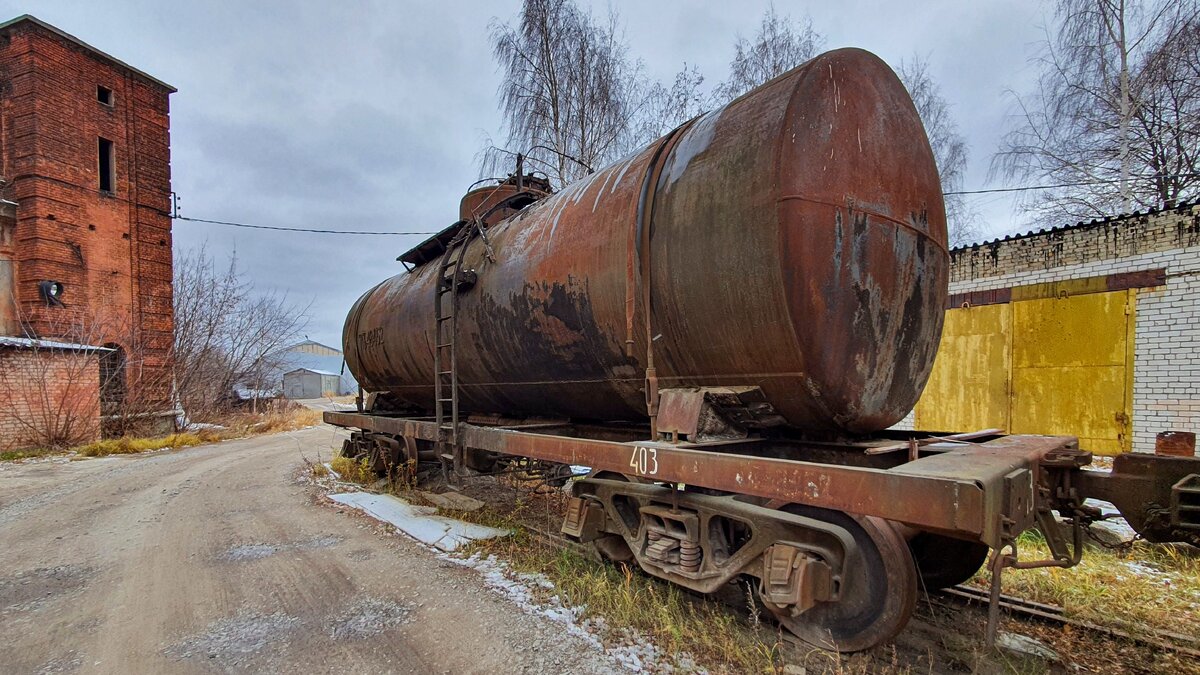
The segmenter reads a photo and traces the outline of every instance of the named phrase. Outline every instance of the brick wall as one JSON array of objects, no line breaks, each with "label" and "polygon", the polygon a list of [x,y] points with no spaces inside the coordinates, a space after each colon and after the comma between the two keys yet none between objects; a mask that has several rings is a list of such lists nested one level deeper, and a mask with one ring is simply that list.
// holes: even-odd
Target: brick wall
[{"label": "brick wall", "polygon": [[13,288],[14,276],[13,261],[14,257],[15,207],[6,202],[0,202],[0,335],[11,335],[19,332],[19,323]]},{"label": "brick wall", "polygon": [[[142,367],[129,369],[130,394],[169,405],[169,355],[172,331],[172,278],[168,99],[171,89],[34,21],[25,20],[0,32],[0,151],[0,174],[11,180],[5,194],[17,203],[14,262],[15,286],[19,309],[28,331],[34,335],[120,346]],[[115,152],[115,182],[111,194],[100,192],[98,149],[100,137],[113,141]],[[56,280],[65,285],[64,308],[48,307],[38,294],[39,281]],[[106,105],[97,100],[98,85],[112,90],[113,105]]]},{"label": "brick wall", "polygon": [[97,440],[100,433],[99,366],[97,352],[0,347],[0,451],[49,445],[46,439],[57,439],[60,445],[76,445]]},{"label": "brick wall", "polygon": [[[1186,205],[1178,208],[1101,221],[1025,235],[953,250],[951,258],[950,293],[955,294],[1019,287],[1042,283],[1162,269],[1166,271],[1165,284],[1138,290],[1136,303],[1133,403],[1133,450],[1152,453],[1156,432],[1168,430],[1200,431],[1200,205]],[[911,428],[911,415],[897,428]]]}]

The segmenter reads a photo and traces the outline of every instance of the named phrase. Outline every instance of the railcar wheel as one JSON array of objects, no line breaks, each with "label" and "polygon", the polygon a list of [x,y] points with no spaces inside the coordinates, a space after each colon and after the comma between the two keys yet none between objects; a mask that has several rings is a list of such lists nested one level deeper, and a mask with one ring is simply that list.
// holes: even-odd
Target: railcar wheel
[{"label": "railcar wheel", "polygon": [[834,523],[851,533],[858,550],[846,561],[840,581],[840,595],[837,601],[819,603],[797,616],[763,601],[784,627],[799,638],[817,647],[842,652],[852,652],[870,648],[895,637],[908,623],[917,602],[917,575],[914,562],[903,537],[886,521],[881,518],[854,516],[840,512],[791,504],[785,511]]},{"label": "railcar wheel", "polygon": [[908,547],[912,553],[923,588],[927,591],[933,591],[957,585],[970,579],[983,565],[989,553],[989,547],[979,542],[971,542],[926,532],[920,532],[908,541]]}]

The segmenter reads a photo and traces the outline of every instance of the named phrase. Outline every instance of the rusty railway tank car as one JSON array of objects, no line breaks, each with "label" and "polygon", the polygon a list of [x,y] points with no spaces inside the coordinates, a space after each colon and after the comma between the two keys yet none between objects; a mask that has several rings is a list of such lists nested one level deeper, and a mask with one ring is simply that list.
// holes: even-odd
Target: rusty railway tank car
[{"label": "rusty railway tank car", "polygon": [[[998,606],[1001,572],[1007,567],[1077,564],[1083,528],[1100,514],[1082,505],[1088,495],[1114,501],[1141,535],[1153,541],[1199,541],[1200,461],[1193,458],[1121,457],[1110,473],[1084,471],[1092,456],[1072,437],[1014,436],[995,430],[949,434],[886,431],[915,405],[929,374],[940,337],[948,274],[944,205],[930,145],[907,91],[883,61],[859,49],[842,49],[824,54],[679,128],[627,157],[551,195],[548,184],[518,170],[506,181],[467,192],[454,225],[400,257],[410,269],[366,291],[349,312],[343,336],[347,365],[367,393],[356,412],[325,412],[325,421],[354,430],[342,453],[369,461],[380,474],[439,466],[446,479],[510,470],[566,481],[572,464],[592,467],[586,478],[573,480],[562,532],[608,556],[702,593],[750,577],[764,606],[792,633],[818,646],[845,651],[868,648],[893,637],[909,620],[919,591],[961,583],[992,555],[993,609]],[[1054,559],[1017,562],[1017,534],[1042,522]],[[1050,520],[1054,510],[1073,524],[1069,542]]]},{"label": "rusty railway tank car", "polygon": [[[869,432],[887,428],[912,409],[929,374],[940,333],[949,272],[945,220],[938,174],[920,119],[900,81],[882,61],[861,50],[840,50],[822,56],[706,115],[624,159],[492,226],[466,249],[464,264],[478,279],[459,299],[456,345],[460,405],[464,411],[605,420],[645,418],[648,387],[756,385],[787,424],[801,429]],[[435,336],[431,303],[442,270],[429,263],[383,282],[363,295],[351,311],[343,333],[347,365],[367,391],[386,391],[413,407],[433,411]]]}]

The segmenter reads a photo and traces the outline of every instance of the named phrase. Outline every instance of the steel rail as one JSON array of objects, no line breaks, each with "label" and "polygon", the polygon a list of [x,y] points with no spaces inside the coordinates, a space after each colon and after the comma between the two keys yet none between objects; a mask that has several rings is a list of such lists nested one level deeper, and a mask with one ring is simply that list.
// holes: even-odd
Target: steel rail
[{"label": "steel rail", "polygon": [[[1062,607],[1033,601],[1002,593],[999,604],[1001,608],[1013,613],[1044,621],[1073,626],[1096,632],[1187,655],[1196,658],[1200,658],[1200,638],[1158,629],[1148,626],[1124,623],[1125,629],[1102,625],[1085,620],[1066,616]],[[989,600],[987,591],[963,585],[937,590],[940,595],[960,601],[966,604],[977,603],[986,605]],[[1181,645],[1177,642],[1185,642],[1195,647]]]}]

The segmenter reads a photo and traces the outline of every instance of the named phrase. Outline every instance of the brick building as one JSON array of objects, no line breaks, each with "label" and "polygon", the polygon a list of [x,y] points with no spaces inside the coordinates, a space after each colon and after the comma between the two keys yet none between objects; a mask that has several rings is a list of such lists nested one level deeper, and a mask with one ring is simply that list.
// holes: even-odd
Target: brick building
[{"label": "brick building", "polygon": [[931,380],[915,410],[899,427],[938,430],[1001,428],[1014,433],[1068,434],[1081,437],[1081,446],[1106,455],[1126,451],[1153,452],[1156,433],[1169,430],[1200,432],[1200,204],[1193,204],[1045,230],[955,249],[951,254],[950,294],[945,329]]},{"label": "brick building", "polygon": [[169,97],[175,88],[27,14],[0,25],[0,334],[103,346],[111,351],[99,351],[100,391],[107,412],[126,410],[136,401],[142,417],[168,419],[171,406],[170,350],[173,330],[170,198]]},{"label": "brick building", "polygon": [[0,336],[0,452],[14,449],[49,445],[72,446],[96,440],[101,433],[100,386],[100,359],[110,351],[92,346],[26,338]]}]

